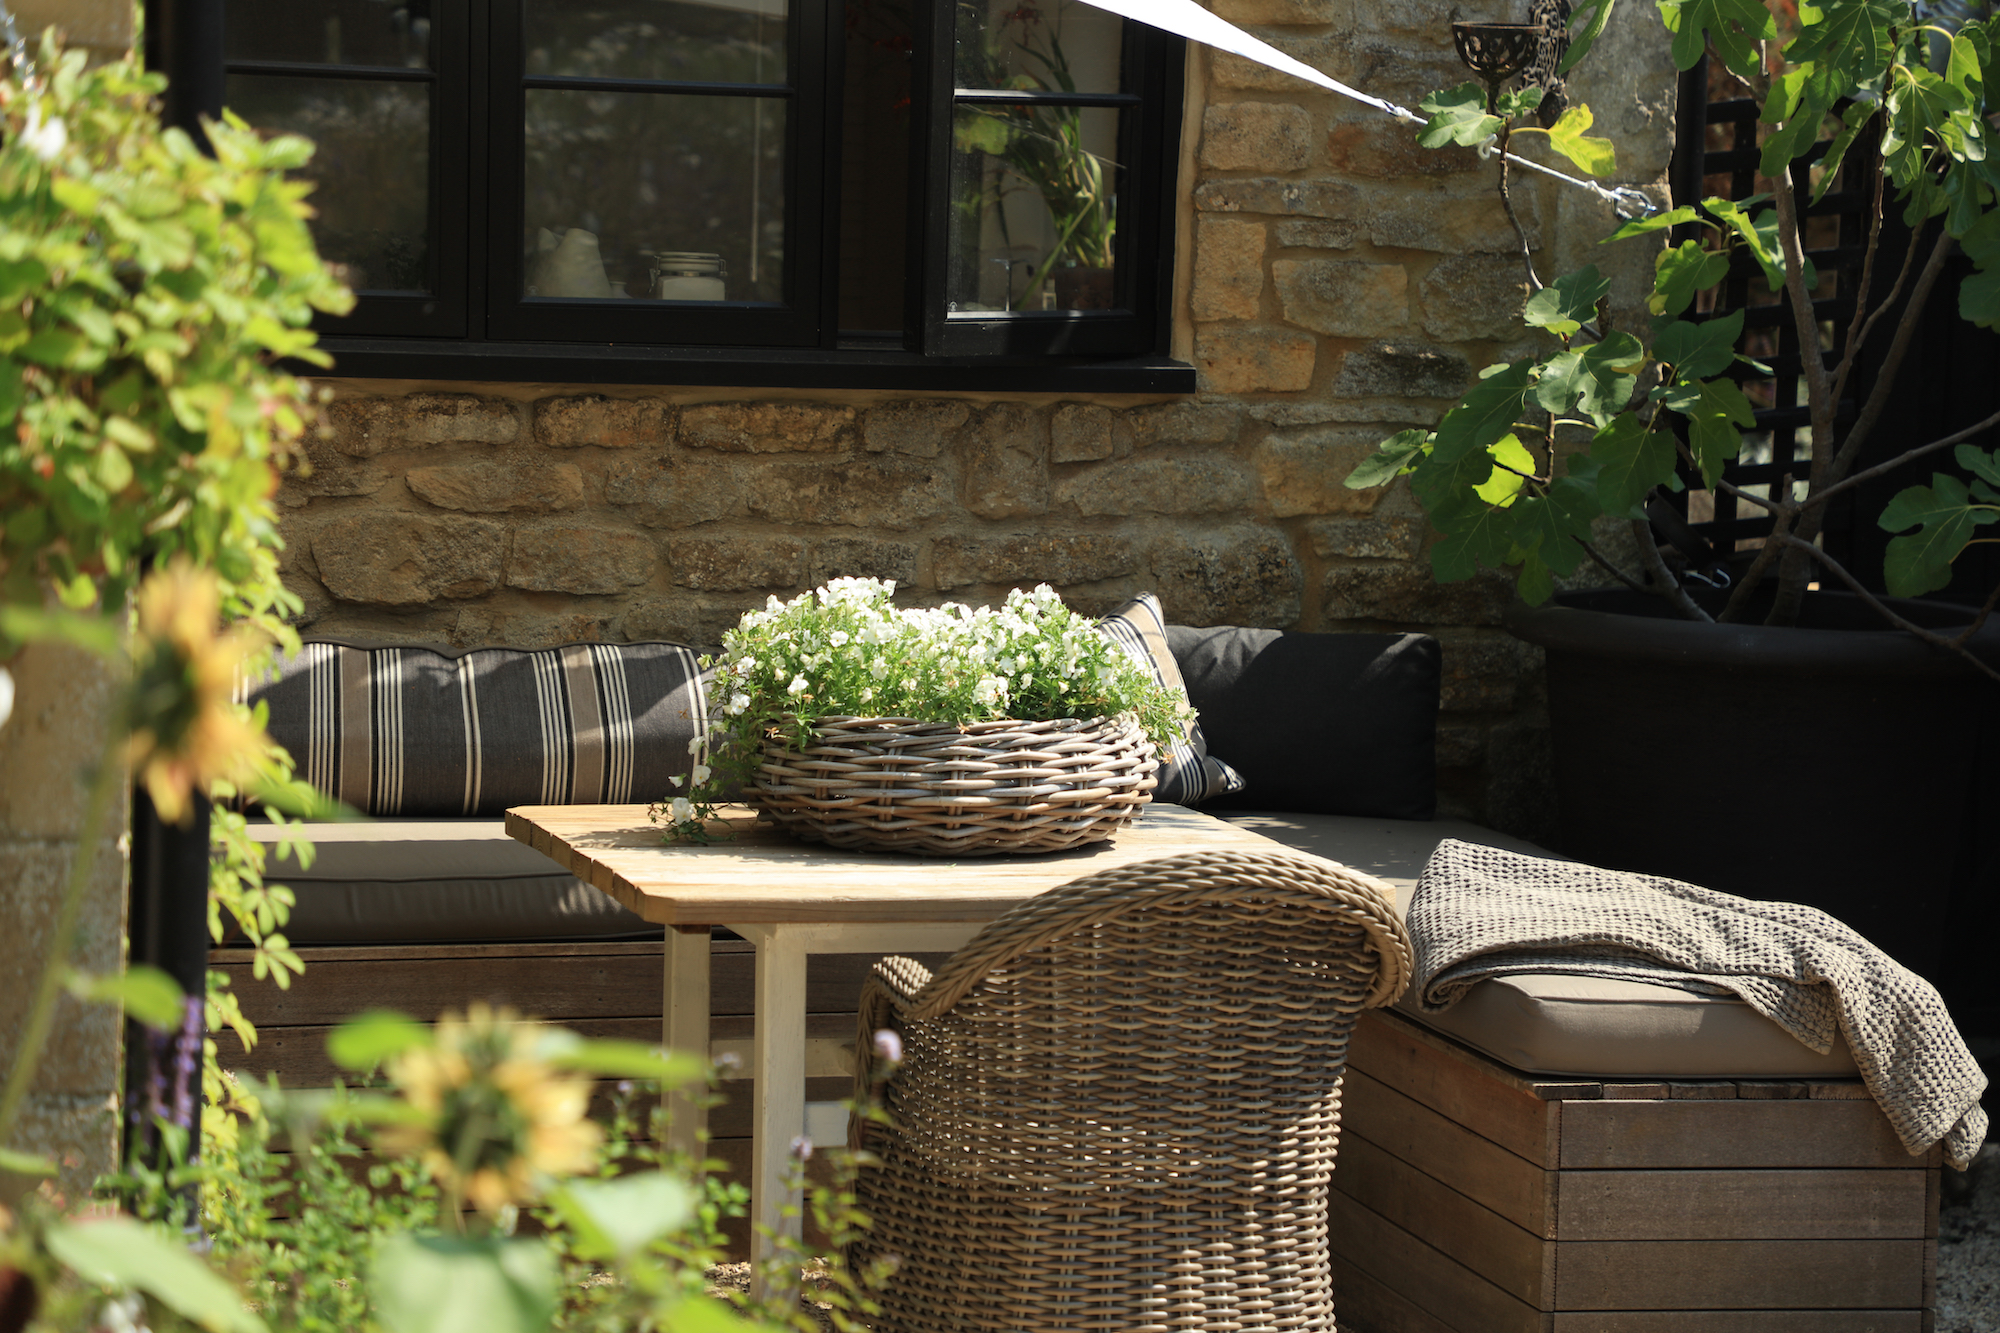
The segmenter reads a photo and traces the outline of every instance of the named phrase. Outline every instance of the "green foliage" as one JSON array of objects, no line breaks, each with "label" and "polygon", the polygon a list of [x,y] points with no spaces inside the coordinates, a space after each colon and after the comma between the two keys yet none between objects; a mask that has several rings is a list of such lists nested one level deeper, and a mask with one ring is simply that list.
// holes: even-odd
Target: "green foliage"
[{"label": "green foliage", "polygon": [[[1536,290],[1521,312],[1523,323],[1552,342],[1532,358],[1489,367],[1431,431],[1399,431],[1349,474],[1348,486],[1373,488],[1404,475],[1440,535],[1430,554],[1439,579],[1460,579],[1482,567],[1519,569],[1519,593],[1531,603],[1549,596],[1554,579],[1575,568],[1599,520],[1644,522],[1646,500],[1659,490],[1679,490],[1683,470],[1715,489],[1756,419],[1752,404],[1734,379],[1744,315],[1704,318],[1697,314],[1740,254],[1755,263],[1772,291],[1787,293],[1787,251],[1801,264],[1792,288],[1814,292],[1819,277],[1767,194],[1732,200],[1718,197],[1627,222],[1607,240],[1628,240],[1696,223],[1704,234],[1660,249],[1644,331],[1607,328],[1600,306],[1610,286],[1592,265]],[[1656,0],[1679,68],[1690,69],[1712,50],[1762,97],[1761,173],[1776,178],[1825,145],[1814,193],[1824,193],[1843,159],[1871,127],[1880,129],[1880,168],[1913,226],[1937,217],[1973,263],[1957,295],[1962,318],[2000,329],[2000,154],[1988,155],[2000,19],[1926,26],[1902,0],[1834,0],[1799,5],[1799,26],[1776,60],[1777,23],[1759,0]],[[1941,474],[1896,496],[1879,520],[1892,533],[1885,574],[1892,594],[1931,592],[1949,582],[1953,560],[2000,516],[2000,457],[1961,444],[1956,457],[1972,480]],[[1480,144],[1524,105],[1504,98],[1489,116],[1480,85],[1467,83],[1424,99],[1423,146]],[[1579,106],[1549,131],[1552,144],[1589,172],[1609,168],[1609,145],[1582,137],[1591,113]],[[1794,516],[1809,513],[1819,491],[1838,483],[1839,440],[1816,441],[1814,472]],[[1563,64],[1572,67],[1602,26],[1610,5],[1604,0],[1571,19],[1589,25]]]},{"label": "green foliage", "polygon": [[80,1222],[51,1222],[43,1237],[51,1255],[84,1278],[106,1286],[136,1289],[146,1293],[201,1327],[217,1333],[266,1333],[266,1324],[246,1307],[233,1286],[206,1266],[186,1248],[129,1218],[116,1217]]},{"label": "green foliage", "polygon": [[265,140],[237,122],[213,127],[214,160],[203,156],[183,132],[158,128],[154,103],[163,82],[127,59],[86,70],[84,56],[45,40],[37,63],[45,84],[25,84],[17,73],[0,88],[0,415],[14,423],[0,450],[0,599],[15,606],[42,606],[44,587],[55,586],[71,606],[119,606],[146,561],[182,551],[223,575],[232,613],[272,619],[294,605],[277,582],[271,475],[315,413],[306,386],[271,365],[279,357],[319,358],[306,324],[314,310],[345,311],[352,299],[318,259],[306,227],[305,186],[285,177],[311,153],[303,139]]}]

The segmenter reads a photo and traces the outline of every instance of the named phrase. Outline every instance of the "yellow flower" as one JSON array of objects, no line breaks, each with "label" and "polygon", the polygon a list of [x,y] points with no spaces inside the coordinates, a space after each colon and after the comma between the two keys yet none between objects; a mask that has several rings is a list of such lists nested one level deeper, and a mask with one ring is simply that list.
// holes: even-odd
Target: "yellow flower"
[{"label": "yellow flower", "polygon": [[215,573],[197,568],[183,557],[147,576],[137,594],[137,632],[133,647],[134,673],[127,702],[125,759],[145,785],[163,820],[184,823],[190,807],[189,793],[216,780],[243,778],[262,747],[260,732],[240,714],[231,697],[238,665],[257,646],[254,636],[242,631],[220,634],[220,588]]},{"label": "yellow flower", "polygon": [[534,1054],[537,1032],[513,1011],[474,1004],[464,1018],[449,1013],[437,1024],[432,1045],[409,1050],[392,1062],[389,1073],[411,1105],[424,1114],[421,1121],[384,1130],[377,1142],[385,1151],[415,1153],[445,1189],[489,1216],[535,1198],[544,1180],[590,1170],[602,1133],[585,1115],[591,1089],[587,1077],[560,1073]]}]

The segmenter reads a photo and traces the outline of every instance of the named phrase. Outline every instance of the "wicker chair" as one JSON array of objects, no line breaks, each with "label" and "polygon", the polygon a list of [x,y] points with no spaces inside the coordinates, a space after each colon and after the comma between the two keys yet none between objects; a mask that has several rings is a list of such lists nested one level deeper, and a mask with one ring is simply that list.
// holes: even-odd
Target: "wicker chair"
[{"label": "wicker chair", "polygon": [[1305,856],[1237,852],[1188,853],[1092,875],[1041,895],[988,926],[935,974],[900,956],[879,963],[862,996],[859,1069],[870,1079],[874,1031],[899,1031],[905,1060],[879,1089],[891,1124],[855,1121],[854,1140],[882,1163],[862,1171],[858,1199],[874,1225],[850,1256],[858,1263],[896,1256],[876,1333],[1334,1329],[1326,1218],[1347,1043],[1360,1009],[1393,1002],[1411,972],[1410,942],[1387,887],[1358,872]]}]

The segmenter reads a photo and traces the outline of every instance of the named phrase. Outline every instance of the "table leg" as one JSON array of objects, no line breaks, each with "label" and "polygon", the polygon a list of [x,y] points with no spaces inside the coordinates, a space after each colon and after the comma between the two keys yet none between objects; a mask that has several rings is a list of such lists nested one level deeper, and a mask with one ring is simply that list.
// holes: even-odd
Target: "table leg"
[{"label": "table leg", "polygon": [[[710,932],[709,926],[671,926],[666,930],[663,1043],[669,1050],[688,1051],[706,1060],[710,1050]],[[664,1104],[668,1117],[668,1147],[685,1152],[697,1165],[705,1155],[701,1137],[706,1125],[706,1108],[698,1094],[707,1090],[694,1084],[689,1088],[665,1090]]]},{"label": "table leg", "polygon": [[807,932],[779,924],[741,931],[756,944],[756,1015],[752,1073],[756,1082],[751,1179],[752,1295],[765,1295],[757,1264],[772,1252],[775,1238],[800,1239],[799,1193],[787,1181],[796,1164],[791,1145],[804,1129],[805,1105],[804,1068]]}]

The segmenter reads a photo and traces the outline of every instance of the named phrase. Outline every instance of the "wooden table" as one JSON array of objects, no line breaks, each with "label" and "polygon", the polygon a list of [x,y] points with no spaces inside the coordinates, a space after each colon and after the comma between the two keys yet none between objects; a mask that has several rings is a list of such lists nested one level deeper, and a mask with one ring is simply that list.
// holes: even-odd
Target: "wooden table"
[{"label": "wooden table", "polygon": [[[1187,851],[1234,847],[1252,850],[1287,850],[1268,839],[1181,806],[1157,805],[1113,840],[1059,853],[950,859],[894,853],[845,852],[795,840],[741,807],[723,807],[730,839],[706,845],[665,844],[642,806],[524,806],[507,811],[506,830],[647,920],[667,926],[664,1039],[668,1048],[708,1052],[709,931],[721,924],[755,944],[754,1103],[751,1182],[752,1259],[768,1247],[757,1227],[798,1235],[797,1201],[784,1190],[791,1146],[805,1122],[806,958],[810,953],[908,953],[954,950],[1015,904],[1090,873]],[[675,1140],[692,1148],[700,1114],[684,1102],[674,1105]]]}]

